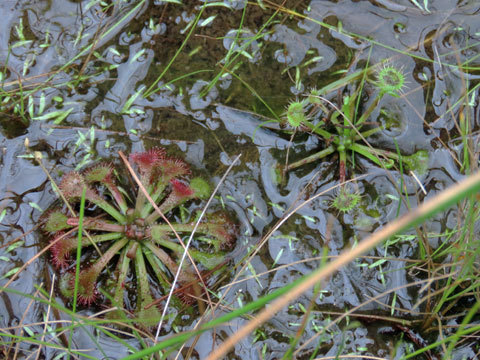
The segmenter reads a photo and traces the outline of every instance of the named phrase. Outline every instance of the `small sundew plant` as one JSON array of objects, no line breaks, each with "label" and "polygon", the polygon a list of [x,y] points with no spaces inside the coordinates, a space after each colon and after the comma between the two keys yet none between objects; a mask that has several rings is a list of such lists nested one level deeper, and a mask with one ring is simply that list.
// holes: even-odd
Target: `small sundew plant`
[{"label": "small sundew plant", "polygon": [[391,65],[384,65],[378,72],[376,78],[376,84],[380,91],[380,92],[387,93],[393,96],[398,96],[397,94],[402,92],[405,84],[405,77],[402,71],[398,69]]},{"label": "small sundew plant", "polygon": [[290,126],[294,127],[295,128],[299,127],[300,125],[308,120],[305,114],[305,107],[308,103],[305,101],[293,101],[288,106],[286,111],[285,116]]},{"label": "small sundew plant", "polygon": [[[326,145],[323,149],[307,157],[287,165],[284,170],[288,171],[321,159],[336,152],[339,157],[339,177],[341,182],[346,181],[348,165],[355,164],[354,155],[358,154],[385,168],[393,167],[395,161],[403,163],[404,167],[421,173],[425,172],[428,161],[428,152],[421,150],[409,156],[402,155],[398,153],[380,149],[365,145],[365,139],[384,129],[380,126],[371,126],[372,123],[367,121],[383,97],[387,95],[398,97],[405,84],[405,77],[402,71],[390,65],[384,65],[369,82],[378,88],[376,96],[372,99],[367,107],[363,110],[362,97],[364,87],[369,85],[365,82],[357,84],[352,92],[343,91],[346,95],[340,96],[340,92],[336,103],[322,97],[333,89],[353,87],[357,78],[370,73],[370,69],[363,71],[357,72],[356,77],[348,77],[334,86],[328,86],[321,90],[313,89],[307,94],[304,100],[291,102],[284,116],[285,124],[289,125],[297,132],[307,132],[322,139]],[[284,131],[291,131],[287,127]]]},{"label": "small sundew plant", "polygon": [[342,213],[347,213],[355,209],[359,204],[361,199],[361,195],[356,191],[352,191],[346,186],[341,186],[338,191],[334,199],[331,203],[332,207]]},{"label": "small sundew plant", "polygon": [[[183,254],[183,248],[176,237],[175,232],[184,240],[191,234],[196,222],[195,216],[184,222],[177,220],[184,217],[178,209],[190,200],[207,198],[210,194],[209,184],[201,178],[195,178],[188,182],[184,178],[189,172],[189,167],[183,161],[168,157],[163,149],[155,148],[148,151],[132,154],[129,161],[136,166],[143,186],[162,213],[170,218],[170,224],[166,223],[148,200],[141,189],[131,192],[119,185],[127,177],[117,173],[112,164],[101,164],[82,172],[69,172],[63,178],[58,188],[71,204],[78,204],[84,188],[89,206],[83,217],[83,227],[88,233],[83,235],[81,242],[82,250],[82,264],[77,287],[78,303],[86,307],[102,300],[99,287],[112,299],[111,304],[130,316],[133,312],[136,321],[153,324],[161,317],[156,306],[149,306],[158,297],[168,294],[172,280],[178,269],[177,260]],[[51,248],[51,259],[55,267],[65,272],[61,285],[62,293],[69,298],[74,294],[75,276],[72,256],[77,250],[78,242],[76,232],[80,220],[63,208],[54,208],[47,213],[43,229],[48,233],[53,244]],[[235,236],[235,226],[222,214],[210,214],[197,228],[197,236],[188,252],[205,271],[218,269],[226,260],[224,250],[232,246]],[[199,279],[191,264],[182,266],[176,296],[190,305],[194,301],[193,296],[202,295]],[[112,317],[123,318],[121,314],[113,313]]]}]

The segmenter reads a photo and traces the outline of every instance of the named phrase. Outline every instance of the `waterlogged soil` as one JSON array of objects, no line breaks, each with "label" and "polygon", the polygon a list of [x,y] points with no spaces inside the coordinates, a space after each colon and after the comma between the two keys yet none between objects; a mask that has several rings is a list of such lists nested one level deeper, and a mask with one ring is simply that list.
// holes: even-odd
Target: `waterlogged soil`
[{"label": "waterlogged soil", "polygon": [[[20,266],[30,263],[0,296],[0,327],[11,334],[26,335],[16,326],[28,324],[31,333],[44,333],[43,325],[33,324],[58,316],[26,295],[48,294],[54,272],[45,253],[32,261],[46,243],[37,227],[41,214],[57,200],[44,169],[30,156],[36,150],[42,155],[42,164],[56,181],[79,164],[92,164],[102,159],[118,159],[118,151],[129,153],[163,145],[169,154],[184,158],[195,172],[217,183],[237,154],[242,154],[222,185],[214,206],[223,206],[237,218],[239,234],[231,259],[228,279],[239,278],[228,290],[221,288],[227,308],[236,308],[284,286],[319,267],[323,253],[332,258],[408,210],[405,202],[399,202],[401,185],[412,208],[466,176],[454,158],[462,159],[463,146],[456,122],[466,85],[472,90],[479,81],[480,6],[477,1],[430,1],[416,5],[416,1],[284,1],[264,2],[227,1],[206,7],[194,25],[204,2],[185,1],[188,5],[146,0],[106,2],[53,0],[45,1],[1,1],[0,64],[3,75],[0,121],[0,282],[3,287]],[[390,246],[382,245],[336,273],[315,292],[310,290],[237,345],[228,357],[234,359],[279,359],[285,354],[300,328],[305,326],[293,356],[303,359],[351,354],[398,359],[450,334],[450,330],[422,332],[425,304],[416,305],[426,294],[426,288],[405,285],[427,277],[422,271],[406,267],[405,259],[418,259],[420,240],[413,231]],[[400,67],[407,80],[400,97],[385,96],[369,120],[375,126],[384,125],[385,113],[393,114],[394,124],[369,139],[373,146],[407,155],[423,149],[429,153],[428,172],[415,174],[383,169],[358,156],[349,175],[364,175],[351,186],[361,196],[357,207],[344,214],[331,206],[339,191],[329,189],[339,183],[338,159],[334,155],[288,173],[282,180],[278,170],[287,160],[294,161],[313,153],[323,142],[309,135],[292,136],[260,125],[282,115],[287,105],[313,88],[320,88],[370,64],[379,64],[388,59],[387,66]],[[78,327],[73,336],[72,348],[84,349],[95,358],[119,358],[129,354],[129,349],[101,333],[95,333],[96,344],[87,334],[89,327]],[[195,342],[189,342],[181,354],[191,351],[191,358],[204,359],[212,348],[237,331],[249,319],[237,318],[213,332],[206,332]],[[433,250],[446,239],[438,235],[454,228],[458,211],[452,210],[423,224]],[[194,327],[199,313],[168,319],[160,338]],[[453,359],[474,359],[478,354],[477,340],[466,340],[453,352]],[[470,93],[469,127],[474,135],[479,130],[477,90]],[[315,195],[316,199],[298,209],[264,244],[262,238],[287,212]],[[17,358],[30,358],[39,345],[22,341],[18,346]],[[61,356],[62,350],[44,346],[40,351],[42,359]],[[355,315],[334,323],[339,314],[362,304]],[[244,256],[263,245],[244,270]],[[20,101],[18,94],[38,87],[31,97]],[[66,118],[43,116],[57,111],[68,111]],[[82,315],[90,315],[103,308],[81,308]],[[452,312],[459,313],[470,305],[468,298]],[[51,333],[44,340],[62,345]],[[447,325],[457,325],[462,319],[454,316]],[[425,358],[442,355],[438,347]],[[409,327],[391,319],[409,319]],[[157,90],[147,97],[142,96],[149,87]],[[391,260],[374,265],[384,255]],[[139,348],[138,340],[124,340]],[[58,302],[66,301],[53,291]]]}]

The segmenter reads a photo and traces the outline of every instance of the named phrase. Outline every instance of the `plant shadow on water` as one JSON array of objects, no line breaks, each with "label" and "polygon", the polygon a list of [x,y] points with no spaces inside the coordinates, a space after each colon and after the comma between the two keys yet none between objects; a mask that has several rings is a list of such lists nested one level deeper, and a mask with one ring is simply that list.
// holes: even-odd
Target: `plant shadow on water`
[{"label": "plant shadow on water", "polygon": [[[1,354],[10,359],[39,355],[49,359],[61,358],[70,352],[81,358],[123,357],[154,342],[154,335],[137,328],[132,331],[113,329],[86,306],[71,315],[56,287],[58,282],[45,254],[37,255],[46,247],[37,225],[49,216],[42,214],[57,198],[48,176],[58,182],[72,171],[81,172],[104,160],[115,161],[118,150],[133,154],[161,146],[174,157],[185,159],[194,174],[217,183],[237,153],[243,155],[220,188],[215,205],[235,214],[239,235],[234,249],[227,256],[234,260],[210,295],[219,304],[215,316],[251,303],[305,275],[367,236],[476,169],[478,120],[479,40],[476,14],[480,7],[474,2],[458,2],[453,9],[443,2],[371,2],[286,1],[281,8],[271,2],[224,1],[205,6],[206,2],[102,1],[1,2],[0,11],[6,17],[0,28],[0,198]],[[393,238],[337,272],[321,287],[307,292],[236,346],[228,358],[254,359],[335,357],[348,355],[402,358],[453,335],[478,295],[478,241],[475,237],[477,207],[464,205],[433,217],[419,228]],[[303,104],[316,89],[325,89],[323,96],[351,119],[356,111],[371,146],[391,152],[396,166],[383,170],[356,136],[347,152],[338,151],[340,141],[326,139],[328,132],[345,141],[354,129],[325,102]],[[206,331],[180,351],[183,358],[204,358],[246,321],[238,316],[213,331]],[[377,79],[365,70],[388,59],[387,65],[402,69],[406,83],[397,97],[377,93],[373,83]],[[187,330],[210,313],[190,309],[167,318],[159,339]],[[474,338],[463,338],[464,343],[450,351],[451,358],[476,358],[479,350]],[[283,115],[289,103],[302,103],[302,113],[316,116],[284,126]],[[291,167],[286,174],[279,170],[334,144],[336,150],[320,160]],[[429,155],[424,174],[408,164],[408,156],[421,150]],[[297,210],[261,247],[263,236],[292,209],[315,196],[314,200]],[[91,197],[86,215],[91,216],[103,205]],[[121,197],[134,198],[128,191],[117,194],[117,210],[104,210],[110,215],[122,207]],[[446,348],[437,344],[425,358],[438,358]],[[475,220],[464,229],[458,219],[467,214]],[[63,327],[73,325],[72,339],[62,334]],[[163,288],[152,286],[154,298],[165,293]],[[136,296],[129,296],[127,307],[133,311]],[[324,117],[333,128],[319,128]],[[339,170],[344,162],[350,171]],[[158,277],[151,269],[148,278]],[[356,70],[360,74],[349,82]]]}]

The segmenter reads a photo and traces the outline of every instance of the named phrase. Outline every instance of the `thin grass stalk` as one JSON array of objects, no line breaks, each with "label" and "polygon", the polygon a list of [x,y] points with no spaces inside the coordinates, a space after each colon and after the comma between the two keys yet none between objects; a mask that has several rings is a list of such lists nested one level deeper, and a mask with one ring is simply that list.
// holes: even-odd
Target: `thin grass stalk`
[{"label": "thin grass stalk", "polygon": [[[289,347],[283,356],[281,360],[288,360],[293,358],[294,350],[300,341],[303,333],[304,333],[314,306],[316,300],[318,295],[321,288],[320,283],[314,287],[313,294],[311,298],[307,309],[303,316],[302,323],[301,321],[300,327],[297,331],[294,339],[290,343]],[[321,266],[324,266],[327,254],[324,247],[324,255],[322,258],[322,262]]]},{"label": "thin grass stalk", "polygon": [[[75,275],[75,279],[73,295],[73,299],[72,312],[75,313],[77,304],[78,287],[80,271],[81,256],[82,244],[83,222],[85,207],[86,189],[85,185],[82,190],[82,195],[80,201],[80,208],[79,215],[77,245],[76,258]],[[71,331],[69,336],[68,347],[68,351],[70,354],[73,335],[73,331]],[[75,323],[75,317],[72,317],[72,327]],[[67,354],[67,360],[71,357]]]}]

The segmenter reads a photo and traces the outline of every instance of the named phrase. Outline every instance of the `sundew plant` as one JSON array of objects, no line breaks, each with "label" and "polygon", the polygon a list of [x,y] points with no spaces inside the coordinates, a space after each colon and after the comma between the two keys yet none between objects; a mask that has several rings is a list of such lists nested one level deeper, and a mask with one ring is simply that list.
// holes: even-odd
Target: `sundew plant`
[{"label": "sundew plant", "polygon": [[[339,178],[342,183],[347,179],[348,168],[353,170],[355,162],[354,155],[359,155],[386,169],[392,168],[396,162],[403,162],[406,168],[422,173],[426,171],[428,160],[427,150],[420,150],[411,155],[403,155],[396,152],[372,147],[367,141],[369,137],[385,129],[380,124],[373,124],[370,117],[382,98],[386,96],[399,97],[405,85],[405,80],[403,72],[391,65],[382,65],[373,76],[369,75],[373,73],[372,69],[366,69],[355,73],[338,82],[334,87],[337,91],[336,94],[327,93],[333,86],[328,86],[319,90],[313,89],[300,100],[292,101],[288,106],[283,119],[286,127],[284,131],[300,133],[308,133],[322,140],[324,146],[321,150],[301,159],[286,165],[285,170],[290,171],[305,165],[322,159],[334,153],[338,153],[339,165]],[[365,89],[372,86],[376,89],[376,95],[365,103]]]},{"label": "sundew plant", "polygon": [[[70,172],[64,176],[59,186],[59,190],[71,205],[78,204],[84,190],[84,198],[89,204],[81,222],[86,232],[79,243],[76,233],[81,219],[74,213],[76,207],[56,207],[48,211],[43,229],[49,234],[51,245],[51,258],[53,265],[63,273],[61,287],[63,293],[69,300],[75,292],[78,296],[78,304],[85,306],[105,302],[109,297],[112,305],[125,312],[124,316],[134,316],[138,321],[153,324],[161,317],[156,306],[152,306],[153,302],[170,291],[172,278],[178,271],[177,259],[183,254],[183,238],[191,234],[196,222],[195,212],[191,217],[187,215],[186,203],[198,199],[203,199],[211,195],[207,181],[197,177],[187,181],[183,178],[189,173],[188,165],[180,160],[166,156],[164,149],[154,148],[144,152],[131,154],[130,162],[136,166],[140,176],[141,185],[135,190],[126,186],[126,174],[118,173],[112,164],[101,164],[80,172]],[[223,213],[211,214],[197,226],[196,246],[188,251],[195,263],[201,264],[204,274],[219,270],[228,260],[223,250],[229,249],[235,238],[235,227]],[[200,284],[207,282],[207,275],[198,274],[190,263],[181,269],[176,298],[190,305],[205,291]],[[82,252],[81,270],[76,279],[72,258],[80,244]],[[110,317],[122,318],[117,311]]]}]

